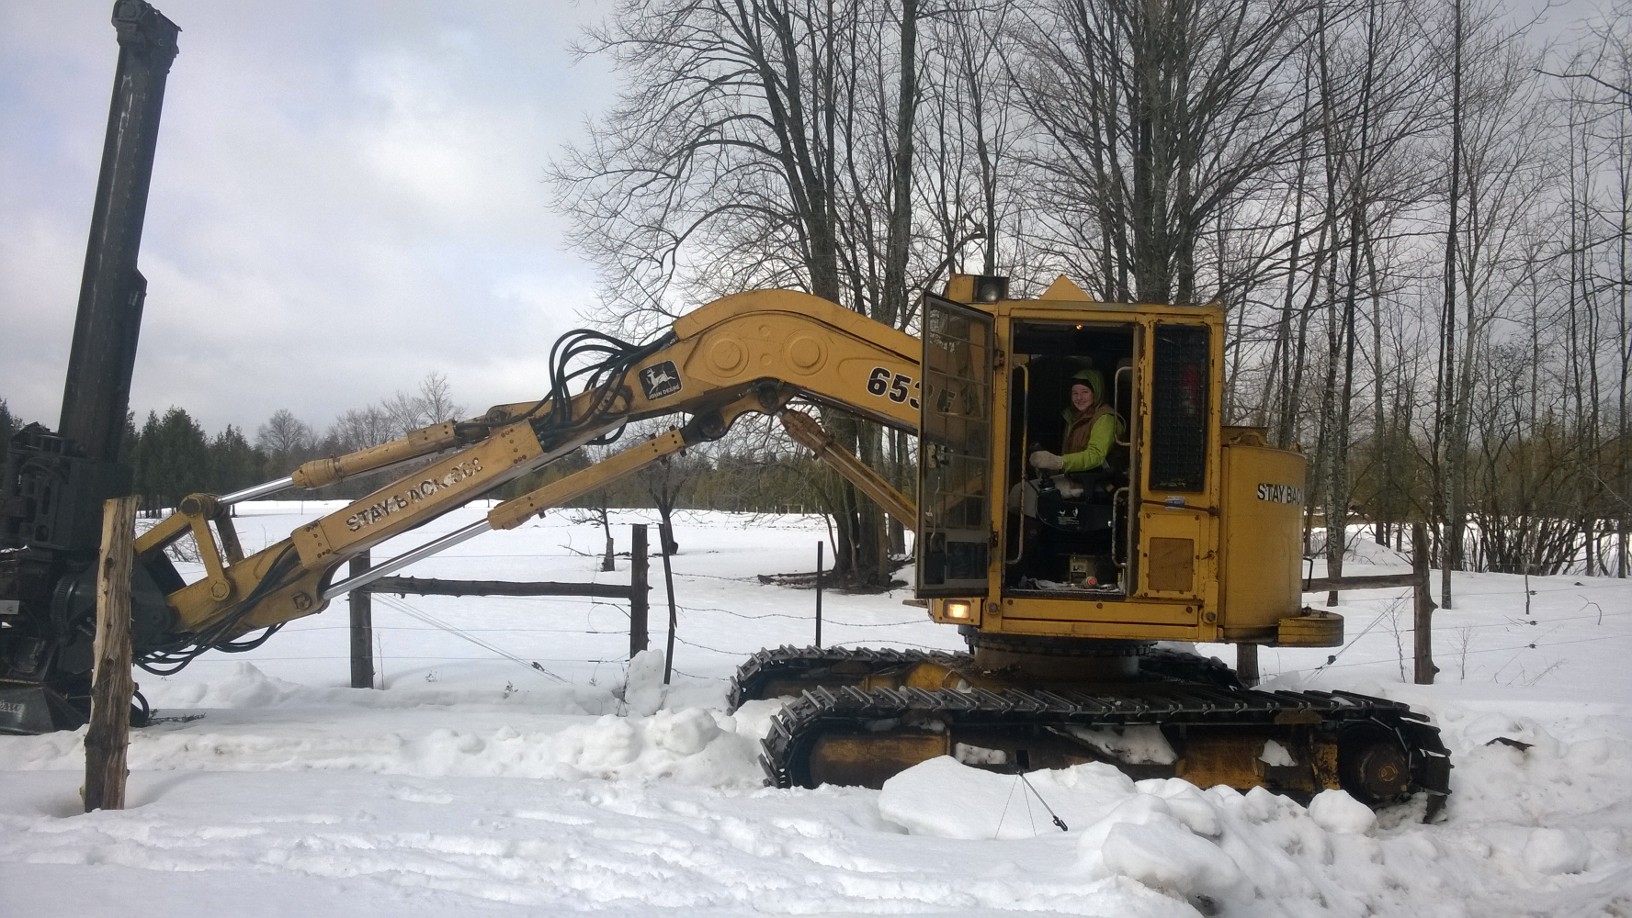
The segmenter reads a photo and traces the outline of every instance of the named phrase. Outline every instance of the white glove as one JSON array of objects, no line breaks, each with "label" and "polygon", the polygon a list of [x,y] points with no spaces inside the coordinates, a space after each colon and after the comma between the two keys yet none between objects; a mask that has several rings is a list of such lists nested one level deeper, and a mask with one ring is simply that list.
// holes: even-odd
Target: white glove
[{"label": "white glove", "polygon": [[1039,470],[1056,471],[1063,469],[1063,459],[1060,455],[1044,450],[1033,451],[1029,458],[1031,465]]}]

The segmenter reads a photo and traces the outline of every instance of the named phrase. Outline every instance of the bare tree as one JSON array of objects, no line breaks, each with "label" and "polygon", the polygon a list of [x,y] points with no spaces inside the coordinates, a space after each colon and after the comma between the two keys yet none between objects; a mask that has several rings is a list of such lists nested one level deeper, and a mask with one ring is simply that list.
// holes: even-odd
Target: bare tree
[{"label": "bare tree", "polygon": [[[673,515],[706,467],[706,461],[683,452],[666,458],[639,472],[639,486],[660,516],[661,552],[671,555],[679,551],[673,532]],[[674,428],[662,422],[647,422],[632,429],[631,434],[642,439],[658,435]]]},{"label": "bare tree", "polygon": [[860,17],[855,3],[623,0],[603,26],[590,30],[578,52],[609,56],[625,80],[617,106],[594,125],[589,140],[551,167],[560,205],[576,220],[573,242],[601,268],[603,297],[623,326],[645,331],[653,320],[670,321],[684,310],[670,295],[694,299],[766,285],[800,287],[837,302],[841,295],[838,247],[839,126],[850,101],[837,96]]},{"label": "bare tree", "polygon": [[339,416],[330,430],[330,438],[342,452],[354,451],[384,443],[394,438],[399,432],[397,423],[382,405],[373,405],[360,409],[349,409]]},{"label": "bare tree", "polygon": [[311,427],[300,420],[288,409],[278,409],[268,421],[258,427],[255,447],[266,454],[273,469],[289,467],[305,459],[315,446],[315,438]]},{"label": "bare tree", "polygon": [[463,413],[463,408],[452,400],[450,386],[445,375],[431,370],[421,381],[416,393],[411,394],[400,391],[380,403],[379,410],[389,417],[399,435],[427,426],[452,419]]},{"label": "bare tree", "polygon": [[1547,184],[1545,170],[1552,152],[1542,145],[1548,134],[1537,78],[1540,60],[1522,41],[1523,33],[1506,28],[1492,9],[1475,5],[1475,0],[1452,0],[1443,55],[1449,102],[1447,197],[1444,224],[1443,299],[1435,405],[1434,450],[1438,517],[1443,527],[1441,607],[1453,607],[1450,571],[1462,568],[1468,511],[1468,466],[1475,390],[1490,382],[1480,374],[1484,350],[1491,346],[1493,331],[1515,279],[1508,269],[1524,244],[1525,221]]},{"label": "bare tree", "polygon": [[[1023,249],[1015,244],[1024,211],[1025,190],[1018,176],[1014,150],[1020,142],[1023,118],[1012,102],[1004,52],[1014,53],[1012,24],[1020,16],[1017,4],[996,1],[963,5],[955,15],[932,16],[926,20],[923,98],[916,121],[923,153],[918,195],[933,235],[926,245],[925,281],[949,272],[1028,275]],[[978,242],[978,256],[968,250]]]},{"label": "bare tree", "polygon": [[[1388,0],[1319,0],[1313,35],[1321,158],[1315,165],[1324,177],[1322,236],[1329,241],[1316,260],[1320,276],[1310,282],[1324,291],[1326,344],[1317,454],[1327,522],[1326,560],[1329,574],[1341,577],[1348,538],[1346,523],[1350,512],[1356,392],[1368,383],[1372,389],[1374,433],[1382,431],[1383,356],[1381,350],[1381,301],[1386,285],[1377,248],[1403,216],[1426,204],[1430,177],[1417,163],[1424,161],[1417,141],[1437,120],[1428,103],[1434,96],[1432,83],[1422,77],[1425,42],[1414,16],[1414,6]],[[1374,374],[1368,381],[1357,378],[1357,361],[1362,345],[1362,315],[1374,316]]]},{"label": "bare tree", "polygon": [[[1632,534],[1632,373],[1632,197],[1632,12],[1620,6],[1587,23],[1581,39],[1549,72],[1560,80],[1562,100],[1570,114],[1568,157],[1571,168],[1566,258],[1569,268],[1570,305],[1562,323],[1568,333],[1564,343],[1568,359],[1565,375],[1570,382],[1563,395],[1575,408],[1575,422],[1582,426],[1604,414],[1592,404],[1608,389],[1612,416],[1607,426],[1595,422],[1588,433],[1596,442],[1583,458],[1584,483],[1597,493],[1581,514],[1584,524],[1598,513],[1612,521],[1613,572],[1622,578],[1629,575],[1629,538]],[[1590,569],[1598,539],[1584,531]]]},{"label": "bare tree", "polygon": [[1197,0],[1053,0],[1021,32],[1030,62],[1015,64],[1019,99],[1046,139],[1036,152],[1040,192],[1053,207],[1046,243],[1108,299],[1188,303],[1220,294],[1218,279],[1198,278],[1198,245],[1222,213],[1238,223],[1252,219],[1243,204],[1271,187],[1270,180],[1298,149],[1307,126],[1296,81],[1294,21],[1314,10],[1309,0],[1237,0],[1225,4]]},{"label": "bare tree", "polygon": [[[799,288],[894,324],[904,320],[911,253],[918,11],[916,0],[893,4],[873,0],[624,0],[604,25],[589,32],[580,51],[610,56],[626,80],[617,106],[594,125],[588,142],[567,152],[551,169],[560,205],[575,219],[574,243],[600,268],[603,298],[619,332],[644,331],[683,312],[686,302],[762,286]],[[828,511],[835,518],[844,573],[876,581],[884,553],[882,514],[846,486]],[[869,463],[881,461],[880,433],[838,412],[824,412],[824,424]]]}]

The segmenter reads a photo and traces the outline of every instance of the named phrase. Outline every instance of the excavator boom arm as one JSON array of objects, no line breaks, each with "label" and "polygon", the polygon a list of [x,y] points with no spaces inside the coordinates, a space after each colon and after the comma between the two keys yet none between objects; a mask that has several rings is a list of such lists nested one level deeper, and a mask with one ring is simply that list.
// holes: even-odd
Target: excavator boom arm
[{"label": "excavator boom arm", "polygon": [[[698,442],[719,438],[744,413],[781,415],[790,432],[905,522],[913,515],[910,502],[821,431],[808,415],[787,408],[794,399],[844,410],[896,429],[917,430],[919,341],[818,297],[793,291],[765,290],[730,295],[699,308],[647,346],[591,347],[601,362],[575,366],[556,354],[550,395],[540,401],[498,405],[478,419],[437,424],[355,453],[308,462],[284,479],[221,498],[197,494],[137,542],[137,556],[151,559],[182,535],[193,534],[205,559],[206,576],[168,593],[172,633],[147,643],[168,648],[201,635],[216,643],[321,610],[335,596],[363,581],[329,582],[341,564],[382,542],[435,519],[588,444],[612,438],[627,424],[650,418],[688,415],[685,425],[519,498],[497,504],[473,531],[508,528]],[[313,488],[410,462],[412,470],[367,496],[301,527],[284,540],[243,558],[225,506],[282,487]],[[580,382],[579,392],[567,392],[569,381]]]}]

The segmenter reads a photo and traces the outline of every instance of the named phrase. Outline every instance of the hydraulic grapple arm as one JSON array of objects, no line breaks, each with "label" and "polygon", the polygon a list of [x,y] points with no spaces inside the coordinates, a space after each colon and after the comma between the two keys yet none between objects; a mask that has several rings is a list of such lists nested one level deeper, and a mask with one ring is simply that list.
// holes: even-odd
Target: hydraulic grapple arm
[{"label": "hydraulic grapple arm", "polygon": [[[137,541],[138,556],[150,567],[168,568],[162,550],[189,533],[198,544],[205,576],[193,583],[160,573],[170,620],[138,641],[138,652],[171,661],[188,659],[206,646],[230,647],[243,635],[322,610],[332,598],[490,529],[506,529],[692,445],[719,437],[744,413],[781,415],[790,432],[899,517],[911,518],[911,503],[831,441],[809,417],[787,407],[796,400],[841,408],[895,428],[916,429],[918,340],[813,296],[789,291],[754,291],[724,298],[683,317],[666,336],[636,347],[588,332],[558,344],[551,358],[551,393],[537,401],[499,405],[477,419],[433,425],[380,446],[306,463],[288,477],[224,496],[195,495]],[[338,567],[363,552],[479,498],[585,445],[612,440],[630,421],[686,415],[686,424],[521,497],[498,504],[481,520],[382,563],[364,577],[334,581]],[[231,504],[295,487],[309,489],[393,467],[410,469],[389,485],[294,531],[290,537],[246,558],[232,526]]]}]

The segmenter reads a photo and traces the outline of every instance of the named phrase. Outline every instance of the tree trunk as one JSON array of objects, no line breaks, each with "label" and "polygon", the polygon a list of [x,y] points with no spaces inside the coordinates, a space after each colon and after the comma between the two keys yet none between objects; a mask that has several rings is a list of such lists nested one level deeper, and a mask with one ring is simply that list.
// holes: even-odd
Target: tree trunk
[{"label": "tree trunk", "polygon": [[1458,424],[1462,411],[1456,397],[1460,389],[1456,349],[1458,248],[1457,243],[1460,221],[1462,165],[1462,55],[1464,39],[1463,0],[1453,0],[1451,131],[1451,158],[1449,170],[1448,211],[1444,256],[1444,294],[1440,348],[1440,376],[1437,396],[1438,434],[1441,444],[1439,472],[1444,498],[1441,545],[1441,609],[1453,609],[1451,571],[1461,567],[1464,520],[1463,494],[1465,479],[1462,464],[1465,455],[1460,443]]}]

